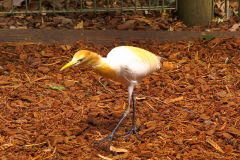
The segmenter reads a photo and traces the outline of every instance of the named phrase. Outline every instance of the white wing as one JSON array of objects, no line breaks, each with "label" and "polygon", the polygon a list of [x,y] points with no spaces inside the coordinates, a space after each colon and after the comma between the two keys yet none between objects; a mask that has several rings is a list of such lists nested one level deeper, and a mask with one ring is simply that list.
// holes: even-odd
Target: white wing
[{"label": "white wing", "polygon": [[107,58],[105,59],[110,66],[114,68],[119,76],[122,76],[129,81],[134,80],[138,81],[151,72],[152,72],[153,68],[151,66],[151,62],[147,58],[143,60],[143,58],[138,57],[133,51],[124,46],[120,46],[122,47],[117,47],[111,50],[107,56]]}]

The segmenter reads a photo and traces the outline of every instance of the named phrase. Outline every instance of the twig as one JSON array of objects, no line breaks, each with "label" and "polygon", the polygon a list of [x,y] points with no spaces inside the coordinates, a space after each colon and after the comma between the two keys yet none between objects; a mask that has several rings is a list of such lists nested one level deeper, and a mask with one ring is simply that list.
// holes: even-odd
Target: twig
[{"label": "twig", "polygon": [[31,159],[34,160],[39,159],[43,154],[44,153],[40,153],[40,154],[36,156],[33,158]]},{"label": "twig", "polygon": [[31,80],[29,76],[25,71],[24,73],[26,76],[29,82],[30,84],[31,82]]},{"label": "twig", "polygon": [[9,86],[11,85],[4,86],[0,86],[0,88],[15,88],[15,89],[21,86],[23,84],[21,83],[15,86]]},{"label": "twig", "polygon": [[29,147],[36,146],[48,143],[46,142],[41,142],[43,143],[34,144],[24,145],[24,147]]},{"label": "twig", "polygon": [[56,145],[53,152],[53,153],[49,156],[43,159],[48,159],[54,156],[54,155],[56,151]]},{"label": "twig", "polygon": [[12,55],[16,55],[18,53],[14,53],[5,51],[1,51],[0,53],[8,54]]},{"label": "twig", "polygon": [[211,47],[212,49],[220,43],[216,43],[212,46]]},{"label": "twig", "polygon": [[230,59],[230,63],[234,64],[237,68],[240,68],[240,66],[231,60]]},{"label": "twig", "polygon": [[10,122],[7,120],[6,120],[0,113],[0,118],[6,122]]},{"label": "twig", "polygon": [[36,82],[40,80],[47,79],[50,77],[46,76],[42,76],[44,77],[37,78],[32,81],[35,82]]},{"label": "twig", "polygon": [[46,64],[40,64],[44,66],[49,66],[57,64],[63,61],[61,60],[55,62],[54,63]]},{"label": "twig", "polygon": [[169,103],[165,102],[164,101],[159,99],[156,97],[149,96],[141,95],[137,95],[135,96],[142,97],[151,98],[160,102],[167,105],[171,105]]},{"label": "twig", "polygon": [[71,58],[68,56],[62,56],[60,57],[53,57],[49,58],[47,57],[43,57],[44,59],[53,60],[58,59],[62,59],[60,60],[67,58]]}]

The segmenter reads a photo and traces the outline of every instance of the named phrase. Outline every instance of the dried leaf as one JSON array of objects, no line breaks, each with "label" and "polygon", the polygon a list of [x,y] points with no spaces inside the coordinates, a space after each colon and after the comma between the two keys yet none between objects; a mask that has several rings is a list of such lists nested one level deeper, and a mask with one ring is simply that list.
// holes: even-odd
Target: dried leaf
[{"label": "dried leaf", "polygon": [[75,27],[74,25],[74,29],[83,29],[84,28],[83,23],[83,21],[79,22]]},{"label": "dried leaf", "polygon": [[26,1],[24,0],[13,0],[13,5],[17,7],[17,6],[21,6],[22,2]]},{"label": "dried leaf", "polygon": [[117,148],[113,146],[110,146],[110,151],[118,153],[124,153],[128,152],[128,150],[121,148]]},{"label": "dried leaf", "polygon": [[236,23],[238,24],[234,24],[229,30],[229,31],[234,32],[236,32],[240,27],[240,23]]},{"label": "dried leaf", "polygon": [[4,8],[6,9],[10,9],[11,8],[11,4],[16,7],[17,7],[21,6],[22,2],[26,1],[24,0],[13,0],[13,5],[11,1],[12,0],[4,0],[3,3]]},{"label": "dried leaf", "polygon": [[38,70],[43,73],[47,73],[51,70],[47,67],[39,67]]},{"label": "dried leaf", "polygon": [[122,30],[128,29],[132,27],[133,27],[133,26],[135,22],[135,20],[129,20],[124,23],[117,26],[117,29]]},{"label": "dried leaf", "polygon": [[134,19],[137,19],[135,20],[146,23],[150,25],[152,24],[150,20],[144,17],[138,17]]},{"label": "dried leaf", "polygon": [[70,45],[61,45],[61,48],[66,51],[67,50],[69,50],[73,47]]},{"label": "dried leaf", "polygon": [[65,86],[68,87],[74,86],[74,84],[78,81],[72,80],[65,80],[64,83]]}]

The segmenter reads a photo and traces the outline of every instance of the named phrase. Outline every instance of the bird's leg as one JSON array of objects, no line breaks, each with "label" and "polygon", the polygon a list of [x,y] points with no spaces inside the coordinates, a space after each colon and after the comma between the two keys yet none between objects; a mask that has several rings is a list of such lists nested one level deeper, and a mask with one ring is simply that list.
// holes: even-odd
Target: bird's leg
[{"label": "bird's leg", "polygon": [[132,124],[132,128],[123,135],[128,135],[124,138],[123,139],[124,141],[130,137],[132,133],[133,135],[133,132],[138,140],[139,140],[139,139],[137,131],[141,125],[141,124],[136,127],[135,124],[135,110],[136,98],[133,94],[132,96],[133,106],[133,111]]},{"label": "bird's leg", "polygon": [[128,106],[124,113],[124,114],[121,119],[118,123],[117,125],[111,133],[111,134],[99,141],[94,142],[95,147],[96,146],[99,146],[100,145],[108,140],[109,140],[106,150],[109,150],[111,143],[115,134],[115,133],[119,127],[121,123],[122,123],[129,113],[130,112],[130,108],[131,100],[133,89],[135,85],[133,84],[131,85],[130,85],[128,89],[129,95],[128,102]]}]

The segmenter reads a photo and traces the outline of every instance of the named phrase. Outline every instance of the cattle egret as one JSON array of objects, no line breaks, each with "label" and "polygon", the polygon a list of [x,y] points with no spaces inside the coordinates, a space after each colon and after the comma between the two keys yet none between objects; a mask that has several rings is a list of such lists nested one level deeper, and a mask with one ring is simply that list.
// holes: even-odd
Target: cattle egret
[{"label": "cattle egret", "polygon": [[103,76],[122,83],[123,84],[128,86],[128,105],[124,114],[116,126],[113,130],[110,135],[95,143],[96,146],[100,145],[108,140],[109,140],[108,144],[107,149],[108,150],[111,144],[113,138],[116,132],[120,125],[129,113],[130,111],[131,98],[133,102],[133,107],[132,128],[126,133],[128,134],[127,139],[133,132],[138,139],[137,128],[135,125],[135,99],[133,93],[134,88],[142,78],[154,71],[160,68],[161,66],[160,60],[161,58],[146,50],[139,48],[131,46],[120,46],[115,48],[114,48],[108,53],[107,57],[103,57],[96,53],[86,50],[81,50],[75,53],[71,61],[62,67],[61,70],[62,70],[73,65],[83,64],[87,64],[93,67],[95,72]]}]

